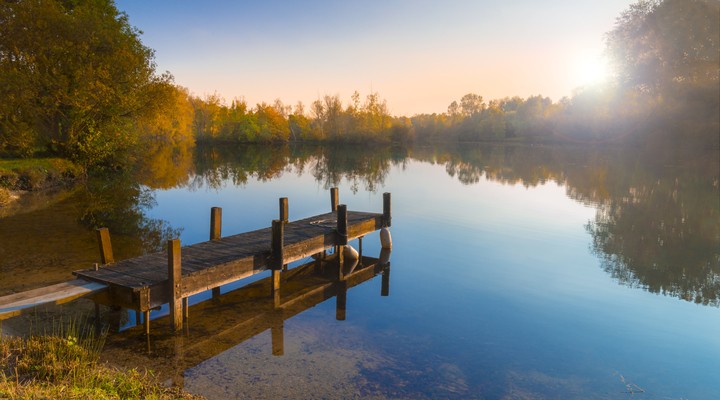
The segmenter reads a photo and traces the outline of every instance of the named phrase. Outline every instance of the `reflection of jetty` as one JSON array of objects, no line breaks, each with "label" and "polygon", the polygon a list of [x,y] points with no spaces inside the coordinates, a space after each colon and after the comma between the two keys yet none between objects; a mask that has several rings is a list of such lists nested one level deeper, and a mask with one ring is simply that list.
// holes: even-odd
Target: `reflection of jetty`
[{"label": "reflection of jetty", "polygon": [[[331,298],[336,297],[336,319],[345,320],[347,295],[349,289],[382,274],[381,296],[389,295],[390,249],[383,249],[379,258],[365,257],[340,269],[335,261],[319,259],[297,267],[283,273],[282,292],[278,299],[268,295],[273,285],[273,277],[268,277],[222,295],[215,301],[206,301],[191,306],[192,317],[187,319],[182,335],[175,335],[165,332],[155,333],[150,337],[146,336],[142,329],[131,329],[120,335],[109,336],[104,349],[104,357],[116,361],[122,360],[131,366],[152,364],[152,369],[164,375],[163,379],[171,377],[176,384],[182,385],[182,374],[186,369],[191,368],[265,331],[270,330],[273,355],[284,355],[284,321]],[[148,358],[148,351],[152,357]]]},{"label": "reflection of jetty", "polygon": [[[287,197],[279,200],[279,218],[268,228],[226,237],[221,236],[221,209],[213,208],[211,212],[210,233],[211,240],[181,248],[179,239],[169,240],[167,251],[114,262],[108,229],[98,229],[102,266],[73,272],[79,279],[66,283],[0,298],[0,320],[20,314],[24,310],[44,304],[61,303],[83,296],[92,295],[94,302],[114,307],[125,307],[144,314],[145,330],[149,333],[149,311],[166,303],[170,305],[170,315],[174,329],[179,330],[182,326],[183,316],[187,317],[187,297],[212,289],[214,298],[220,295],[219,287],[266,270],[272,269],[270,293],[277,304],[281,299],[280,290],[287,272],[287,264],[313,255],[322,259],[328,248],[335,248],[335,263],[340,266],[347,264],[341,248],[357,237],[362,260],[362,237],[391,224],[390,193],[383,194],[383,214],[348,211],[345,205],[338,205],[338,190],[334,187],[331,191],[331,212],[296,221],[289,222]],[[339,268],[341,277],[344,268]]]}]

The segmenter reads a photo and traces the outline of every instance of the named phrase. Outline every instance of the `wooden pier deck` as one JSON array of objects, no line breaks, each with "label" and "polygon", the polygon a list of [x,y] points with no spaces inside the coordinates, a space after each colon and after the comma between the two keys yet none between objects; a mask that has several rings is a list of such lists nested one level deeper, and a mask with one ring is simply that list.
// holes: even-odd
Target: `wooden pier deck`
[{"label": "wooden pier deck", "polygon": [[168,241],[167,252],[159,252],[114,262],[109,232],[106,228],[97,229],[102,266],[73,272],[78,279],[67,283],[0,298],[0,320],[19,314],[22,310],[51,302],[60,303],[79,297],[91,295],[96,304],[128,308],[144,314],[146,330],[149,334],[149,311],[165,304],[170,304],[170,314],[174,329],[179,330],[187,313],[187,297],[212,289],[214,298],[218,295],[220,286],[248,277],[268,269],[272,269],[272,295],[279,301],[283,271],[289,263],[314,255],[324,254],[327,249],[335,246],[338,266],[343,266],[342,246],[347,245],[349,240],[360,238],[360,257],[362,257],[362,237],[381,228],[390,226],[390,193],[383,194],[383,213],[348,211],[346,205],[338,205],[338,189],[334,188],[330,190],[331,212],[295,221],[288,221],[288,198],[279,198],[279,219],[273,220],[271,227],[225,237],[221,237],[222,209],[215,207],[211,210],[210,241],[181,247],[179,238]]}]

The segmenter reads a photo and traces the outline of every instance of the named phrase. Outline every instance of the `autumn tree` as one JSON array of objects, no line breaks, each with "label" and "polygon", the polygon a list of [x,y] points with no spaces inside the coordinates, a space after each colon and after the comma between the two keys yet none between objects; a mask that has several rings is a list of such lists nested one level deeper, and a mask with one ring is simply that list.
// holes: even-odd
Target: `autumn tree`
[{"label": "autumn tree", "polygon": [[142,114],[150,102],[156,101],[149,90],[153,83],[162,82],[163,76],[156,76],[152,51],[141,43],[138,30],[129,24],[127,15],[118,11],[112,0],[20,0],[0,2],[0,99],[0,150],[19,155],[29,155],[36,147],[73,159],[87,166],[122,162],[124,152],[137,143],[137,133],[132,129],[135,118]]}]

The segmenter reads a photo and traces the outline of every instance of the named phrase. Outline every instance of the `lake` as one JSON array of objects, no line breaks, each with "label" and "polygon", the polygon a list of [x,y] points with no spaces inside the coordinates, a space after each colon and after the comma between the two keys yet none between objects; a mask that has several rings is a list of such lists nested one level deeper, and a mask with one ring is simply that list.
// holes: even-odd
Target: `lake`
[{"label": "lake", "polygon": [[[212,326],[226,324],[230,314],[191,315],[187,328],[199,337],[217,337],[212,350],[195,351],[193,361],[184,364],[161,350],[168,338],[159,333],[148,341],[136,332],[132,313],[124,314],[119,335],[111,333],[104,358],[123,364],[183,366],[173,373],[186,390],[214,399],[242,398],[673,399],[720,399],[720,162],[717,150],[688,154],[676,149],[646,152],[636,149],[470,144],[457,146],[398,148],[227,146],[153,149],[138,172],[108,179],[91,179],[83,186],[36,200],[26,212],[0,218],[0,293],[5,294],[71,279],[70,272],[98,261],[94,227],[109,226],[118,260],[161,249],[166,239],[178,236],[184,245],[208,240],[210,207],[223,208],[223,236],[266,227],[277,215],[278,197],[288,197],[291,221],[330,211],[329,188],[339,187],[340,202],[352,210],[382,212],[382,192],[392,192],[393,205],[391,266],[386,276],[375,276],[343,293],[343,318],[338,318],[338,295],[308,306],[289,318],[247,327],[241,342],[231,340],[232,326],[214,334]],[[363,239],[363,253],[375,257],[381,252],[377,232]],[[222,288],[229,298],[242,283]],[[192,297],[191,303],[200,304],[209,294]],[[167,310],[153,311],[153,318],[161,319]],[[91,308],[82,302],[64,307]]]}]

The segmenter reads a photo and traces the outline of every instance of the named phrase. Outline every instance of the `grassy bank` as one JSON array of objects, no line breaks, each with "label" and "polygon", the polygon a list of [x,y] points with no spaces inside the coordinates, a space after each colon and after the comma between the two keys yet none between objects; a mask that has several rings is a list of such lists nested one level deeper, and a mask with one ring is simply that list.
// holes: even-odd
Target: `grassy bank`
[{"label": "grassy bank", "polygon": [[64,399],[201,399],[201,397],[190,395],[177,388],[167,388],[158,383],[151,374],[133,370],[123,371],[98,363],[99,354],[104,340],[95,338],[91,335],[76,335],[71,328],[70,333],[33,336],[27,338],[7,337],[0,338],[0,398],[23,399],[37,398]]},{"label": "grassy bank", "polygon": [[0,206],[7,205],[17,197],[13,192],[24,191],[33,191],[70,184],[85,176],[84,169],[68,160],[57,158],[35,158],[33,159],[0,159]]}]

